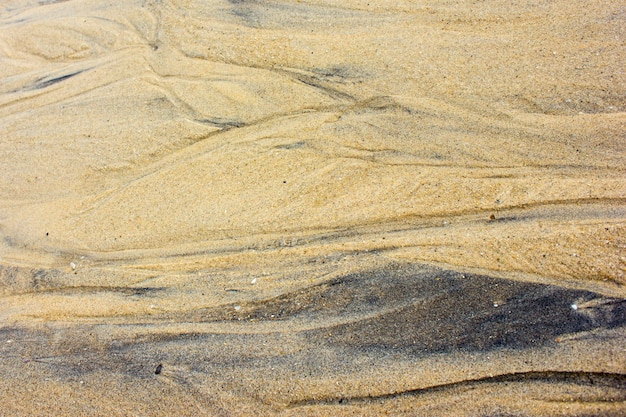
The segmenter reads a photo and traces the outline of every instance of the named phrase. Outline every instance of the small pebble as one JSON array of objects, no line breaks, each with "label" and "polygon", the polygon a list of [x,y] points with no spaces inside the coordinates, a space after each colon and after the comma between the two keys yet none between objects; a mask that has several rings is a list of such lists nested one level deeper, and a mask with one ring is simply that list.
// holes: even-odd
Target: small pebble
[{"label": "small pebble", "polygon": [[161,373],[163,367],[162,364],[160,364],[156,367],[155,372],[155,374],[158,375]]}]

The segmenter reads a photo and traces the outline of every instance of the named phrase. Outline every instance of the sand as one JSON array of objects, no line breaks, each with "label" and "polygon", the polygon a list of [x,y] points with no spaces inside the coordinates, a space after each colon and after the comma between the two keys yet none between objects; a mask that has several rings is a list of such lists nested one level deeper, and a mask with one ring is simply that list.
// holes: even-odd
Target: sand
[{"label": "sand", "polygon": [[15,416],[241,415],[294,416],[359,415],[472,416],[623,415],[626,409],[626,88],[625,9],[616,1],[362,1],[166,0],[117,2],[8,0],[0,4],[0,353],[0,414]]}]

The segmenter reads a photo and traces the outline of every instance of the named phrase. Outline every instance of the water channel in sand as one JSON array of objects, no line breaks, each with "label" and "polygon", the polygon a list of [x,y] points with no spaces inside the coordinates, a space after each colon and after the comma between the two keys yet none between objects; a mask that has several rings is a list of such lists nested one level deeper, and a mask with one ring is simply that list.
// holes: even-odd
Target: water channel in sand
[{"label": "water channel in sand", "polygon": [[112,3],[99,0],[36,1],[12,0],[0,2],[0,353],[0,400],[7,415],[561,415],[622,415],[625,407],[626,263],[625,10],[619,3],[600,1],[300,1],[171,0]]}]

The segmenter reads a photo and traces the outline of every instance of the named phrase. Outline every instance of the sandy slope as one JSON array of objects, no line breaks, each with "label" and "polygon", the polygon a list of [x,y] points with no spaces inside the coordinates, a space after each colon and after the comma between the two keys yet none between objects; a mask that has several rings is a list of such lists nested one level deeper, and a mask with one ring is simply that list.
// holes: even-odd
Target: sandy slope
[{"label": "sandy slope", "polygon": [[3,402],[11,415],[270,415],[398,415],[528,415],[619,414],[623,412],[626,363],[623,359],[626,235],[624,10],[617,2],[585,2],[295,1],[134,1],[117,4],[95,0],[41,1],[15,0],[0,3],[0,258],[0,338]]}]

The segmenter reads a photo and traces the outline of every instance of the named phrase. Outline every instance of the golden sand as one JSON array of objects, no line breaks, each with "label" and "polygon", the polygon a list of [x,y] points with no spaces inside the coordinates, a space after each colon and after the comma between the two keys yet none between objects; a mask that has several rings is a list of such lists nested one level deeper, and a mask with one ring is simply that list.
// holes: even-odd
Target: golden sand
[{"label": "golden sand", "polygon": [[0,202],[0,415],[148,415],[271,415],[294,416],[356,415],[477,416],[508,415],[623,415],[626,408],[626,248],[626,89],[625,8],[618,2],[592,1],[452,2],[434,1],[232,0],[60,1],[8,0],[0,4]]}]

